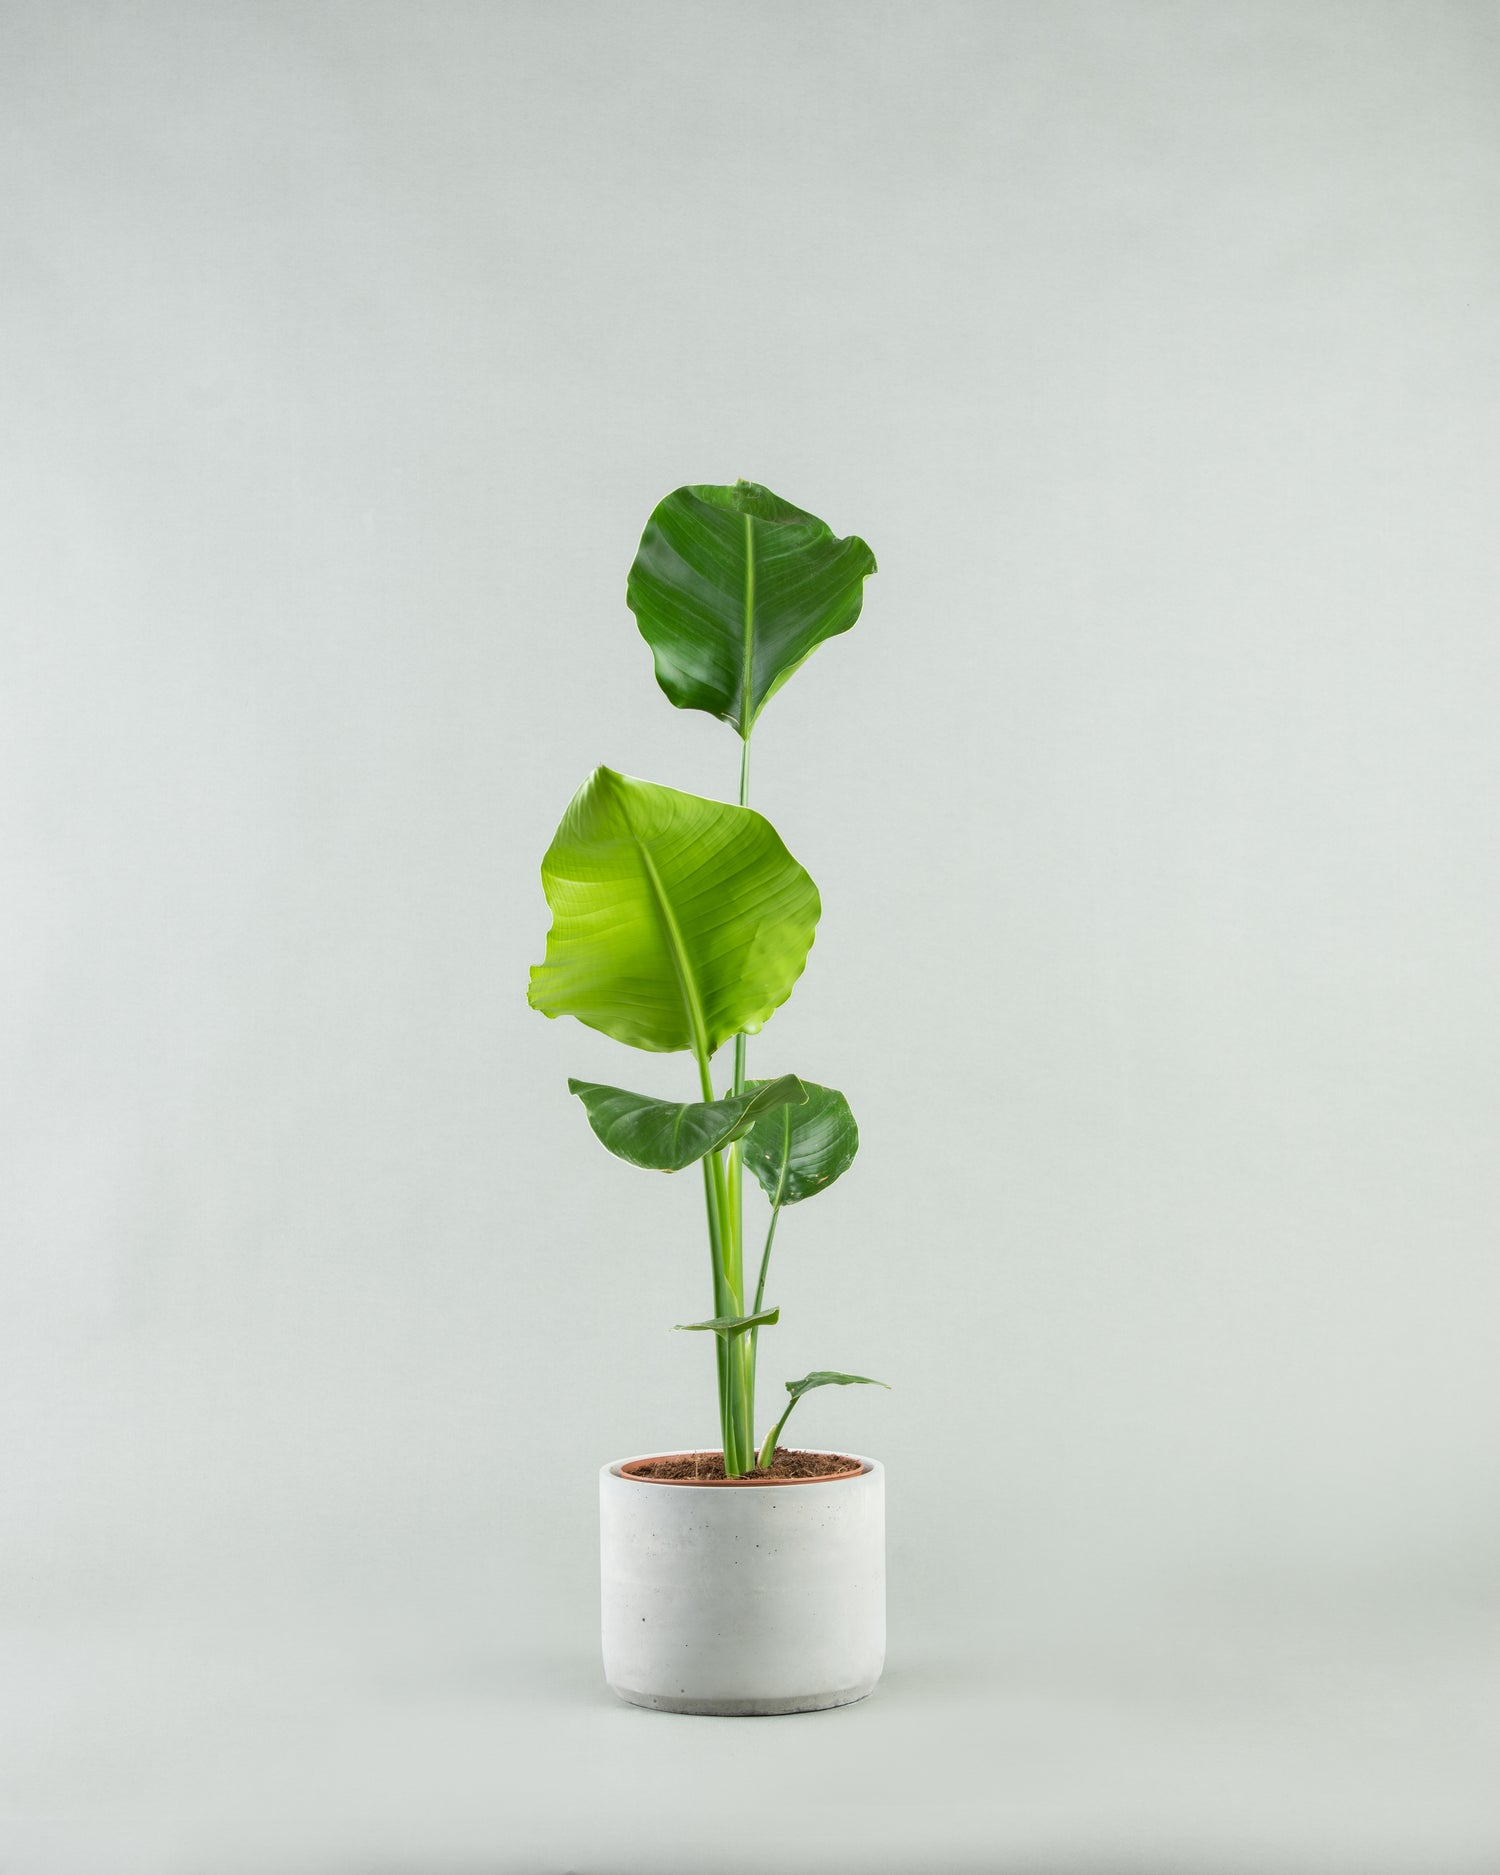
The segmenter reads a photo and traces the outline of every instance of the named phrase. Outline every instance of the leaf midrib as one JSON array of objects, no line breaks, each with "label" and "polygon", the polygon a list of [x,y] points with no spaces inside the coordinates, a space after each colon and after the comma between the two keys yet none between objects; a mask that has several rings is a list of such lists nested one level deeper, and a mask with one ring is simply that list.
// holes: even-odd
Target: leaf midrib
[{"label": "leaf midrib", "polygon": [[751,715],[755,610],[755,560],[753,519],[747,512],[743,517],[745,540],[745,585],[740,708],[740,734],[747,739],[751,729]]},{"label": "leaf midrib", "polygon": [[653,859],[645,843],[631,825],[630,834],[639,854],[667,935],[669,950],[694,1038],[694,1048],[705,1076],[710,1052],[706,1020],[696,980],[692,971],[681,930]]},{"label": "leaf midrib", "polygon": [[792,1135],[792,1119],[790,1107],[783,1109],[783,1144],[782,1159],[773,1207],[778,1209],[783,1202],[789,1171]]}]

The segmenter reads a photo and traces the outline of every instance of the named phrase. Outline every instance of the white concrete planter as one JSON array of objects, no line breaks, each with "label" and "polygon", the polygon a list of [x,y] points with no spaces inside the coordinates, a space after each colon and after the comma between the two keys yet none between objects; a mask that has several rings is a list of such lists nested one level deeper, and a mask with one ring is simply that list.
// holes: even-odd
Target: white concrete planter
[{"label": "white concrete planter", "polygon": [[864,1458],[861,1471],[829,1480],[748,1485],[696,1485],[623,1476],[628,1459],[603,1467],[600,1476],[603,1657],[607,1682],[619,1697],[634,1704],[672,1712],[736,1716],[803,1712],[849,1703],[869,1695],[881,1675],[885,1649],[884,1472],[880,1463]]}]

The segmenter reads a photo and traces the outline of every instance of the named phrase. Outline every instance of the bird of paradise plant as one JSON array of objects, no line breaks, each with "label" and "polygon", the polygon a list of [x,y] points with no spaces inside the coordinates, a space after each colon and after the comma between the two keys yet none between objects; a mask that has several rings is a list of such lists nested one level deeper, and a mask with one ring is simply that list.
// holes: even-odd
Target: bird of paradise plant
[{"label": "bird of paradise plant", "polygon": [[[770,1466],[788,1416],[805,1393],[826,1385],[877,1384],[866,1377],[820,1369],[786,1385],[791,1399],[757,1451],[754,1433],[757,1334],[779,1320],[779,1309],[764,1305],[767,1277],[780,1211],[825,1191],[852,1163],[859,1143],[856,1123],[843,1093],[788,1073],[767,1081],[747,1078],[747,1042],[788,998],[805,965],[821,909],[818,889],[766,819],[749,806],[750,740],[764,706],[820,644],[854,626],[875,561],[864,540],[836,537],[825,523],[754,483],[679,487],[653,509],[629,575],[626,598],[654,658],[657,681],[674,706],[705,710],[732,726],[741,739],[738,804],[706,799],[597,767],[574,796],[541,865],[552,921],[543,962],[531,969],[528,1002],[550,1018],[565,1014],[641,1050],[693,1054],[700,1098],[676,1103],[597,1083],[569,1080],[599,1141],[627,1163],[668,1173],[701,1164],[714,1304],[709,1318],[677,1326],[714,1335],[724,1466],[729,1478]],[[743,1197],[747,1167],[771,1203],[753,1292],[746,1260]],[[714,1092],[713,1058],[732,1041],[732,1078],[723,1094]]]}]

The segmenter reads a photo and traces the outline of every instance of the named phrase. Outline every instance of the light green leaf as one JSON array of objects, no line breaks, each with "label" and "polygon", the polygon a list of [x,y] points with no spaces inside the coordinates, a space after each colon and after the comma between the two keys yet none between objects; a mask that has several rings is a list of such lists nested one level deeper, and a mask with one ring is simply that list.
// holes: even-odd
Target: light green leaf
[{"label": "light green leaf", "polygon": [[873,1384],[890,1390],[888,1384],[867,1377],[817,1369],[797,1381],[785,1383],[793,1404],[808,1391],[827,1385]]},{"label": "light green leaf", "polygon": [[702,709],[729,723],[746,738],[767,701],[822,642],[853,627],[861,610],[864,579],[876,571],[874,555],[859,537],[837,538],[826,524],[757,484],[741,481],[733,486],[695,485],[680,487],[656,506],[647,525],[627,583],[627,601],[653,654],[658,682],[675,706]]},{"label": "light green leaf", "polygon": [[636,1166],[667,1172],[677,1172],[743,1135],[758,1115],[807,1099],[798,1077],[789,1074],[775,1081],[758,1083],[742,1095],[712,1102],[673,1103],[606,1085],[569,1079],[569,1090],[583,1101],[593,1131],[610,1152]]},{"label": "light green leaf", "polygon": [[816,887],[765,819],[756,812],[634,779],[600,766],[575,794],[542,864],[543,883],[554,918],[543,962],[531,971],[528,1001],[549,1018],[567,1014],[632,1046],[651,1051],[693,1050],[706,1058],[737,1032],[757,1032],[789,995],[806,962],[821,907]]},{"label": "light green leaf", "polygon": [[[804,1080],[806,1103],[768,1111],[756,1118],[745,1142],[744,1161],[774,1203],[791,1204],[822,1192],[851,1166],[859,1145],[858,1128],[845,1097],[837,1090]],[[747,1081],[746,1092],[770,1084]]]},{"label": "light green leaf", "polygon": [[795,1406],[806,1392],[828,1385],[872,1384],[889,1389],[887,1384],[867,1377],[817,1369],[798,1380],[785,1383],[790,1399],[782,1415],[768,1434],[760,1451],[758,1462],[763,1470],[772,1464],[779,1440]]},{"label": "light green leaf", "polygon": [[711,1331],[728,1340],[761,1325],[771,1325],[779,1320],[779,1307],[742,1317],[718,1317],[690,1324],[676,1324],[675,1329],[683,1331]]}]

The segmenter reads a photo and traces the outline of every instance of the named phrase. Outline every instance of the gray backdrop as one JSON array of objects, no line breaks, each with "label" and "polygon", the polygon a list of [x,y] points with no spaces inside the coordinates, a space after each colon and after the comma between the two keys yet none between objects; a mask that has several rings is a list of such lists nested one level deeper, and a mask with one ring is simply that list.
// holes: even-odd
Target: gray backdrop
[{"label": "gray backdrop", "polygon": [[[34,4],[0,10],[5,1009],[0,1424],[7,1801],[16,1871],[760,1867],[1488,1869],[1500,1855],[1486,1768],[1499,1738],[1497,770],[1496,443],[1500,12],[1493,4]],[[770,704],[755,746],[755,798],[821,885],[826,912],[806,976],[750,1057],[848,1090],[864,1150],[840,1188],[782,1223],[767,1377],[848,1366],[894,1385],[806,1401],[799,1436],[883,1455],[892,1487],[892,1675],[867,1709],[748,1731],[614,1709],[594,1666],[594,1468],[614,1455],[714,1439],[710,1355],[668,1325],[708,1311],[698,1185],[631,1173],[589,1137],[565,1076],[692,1092],[686,1058],[642,1056],[524,1006],[547,923],[536,863],[571,792],[594,763],[730,796],[739,746],[725,725],[667,706],[622,596],[649,508],[677,483],[758,478],[876,549],[864,617]],[[713,1800],[781,1759],[841,1809],[793,1793],[725,1833]]]}]

